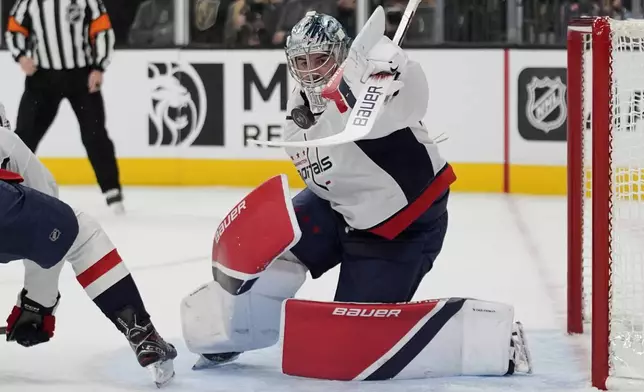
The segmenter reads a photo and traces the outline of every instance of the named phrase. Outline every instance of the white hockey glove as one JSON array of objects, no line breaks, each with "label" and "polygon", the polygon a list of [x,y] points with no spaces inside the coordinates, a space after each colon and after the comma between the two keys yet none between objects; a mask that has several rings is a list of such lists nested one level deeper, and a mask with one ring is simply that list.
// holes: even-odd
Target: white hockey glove
[{"label": "white hockey glove", "polygon": [[[349,51],[348,60],[344,70],[344,79],[351,88],[354,94],[358,95],[369,77],[380,73],[393,74],[397,77],[403,72],[408,62],[408,57],[404,50],[394,43],[387,36],[382,36],[379,42],[365,54],[361,54],[354,51]],[[397,80],[392,84],[392,88],[387,93],[388,95],[393,94],[403,87],[403,83]]]}]

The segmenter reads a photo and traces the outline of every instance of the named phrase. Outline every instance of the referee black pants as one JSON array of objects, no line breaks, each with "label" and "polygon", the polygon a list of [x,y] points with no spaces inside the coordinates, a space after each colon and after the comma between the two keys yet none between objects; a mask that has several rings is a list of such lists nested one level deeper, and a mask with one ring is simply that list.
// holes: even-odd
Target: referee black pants
[{"label": "referee black pants", "polygon": [[26,77],[25,88],[19,107],[15,132],[31,150],[35,153],[40,142],[56,117],[62,99],[66,98],[70,103],[79,123],[82,141],[96,176],[98,184],[103,192],[114,189],[121,189],[118,170],[113,143],[109,137],[105,125],[105,113],[103,97],[100,91],[90,94],[88,86],[89,68],[69,70],[52,70],[40,69],[31,76]]}]

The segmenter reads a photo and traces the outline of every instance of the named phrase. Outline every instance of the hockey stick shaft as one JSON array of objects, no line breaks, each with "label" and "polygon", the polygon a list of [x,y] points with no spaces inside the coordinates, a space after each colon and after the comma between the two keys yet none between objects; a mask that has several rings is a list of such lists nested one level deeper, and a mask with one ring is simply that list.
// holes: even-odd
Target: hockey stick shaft
[{"label": "hockey stick shaft", "polygon": [[416,12],[421,0],[410,0],[401,18],[400,23],[392,40],[396,45],[400,46],[411,24],[411,20]]},{"label": "hockey stick shaft", "polygon": [[0,335],[5,335],[7,331],[7,327],[5,326],[0,326]]}]

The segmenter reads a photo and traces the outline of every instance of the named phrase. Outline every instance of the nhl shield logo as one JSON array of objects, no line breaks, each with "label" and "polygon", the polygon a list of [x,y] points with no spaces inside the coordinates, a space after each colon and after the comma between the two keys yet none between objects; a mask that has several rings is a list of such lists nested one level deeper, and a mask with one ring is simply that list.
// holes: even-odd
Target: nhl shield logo
[{"label": "nhl shield logo", "polygon": [[530,82],[526,85],[527,93],[527,100],[525,109],[526,113],[526,117],[531,126],[546,133],[559,128],[563,126],[566,121],[567,114],[566,101],[566,86],[562,81],[560,77],[551,78],[547,77],[540,78],[533,76]]}]

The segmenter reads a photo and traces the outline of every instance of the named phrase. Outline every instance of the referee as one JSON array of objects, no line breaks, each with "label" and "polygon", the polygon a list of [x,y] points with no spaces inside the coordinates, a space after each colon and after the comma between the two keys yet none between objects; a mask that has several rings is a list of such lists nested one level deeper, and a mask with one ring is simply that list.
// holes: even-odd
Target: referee
[{"label": "referee", "polygon": [[34,153],[55,118],[62,99],[66,98],[70,103],[79,123],[82,141],[107,204],[117,213],[124,213],[122,193],[114,147],[105,127],[104,101],[100,90],[105,70],[109,64],[114,50],[114,34],[109,17],[102,0],[17,0],[10,12],[6,34],[7,47],[26,75],[25,88],[19,107],[15,132]]}]

